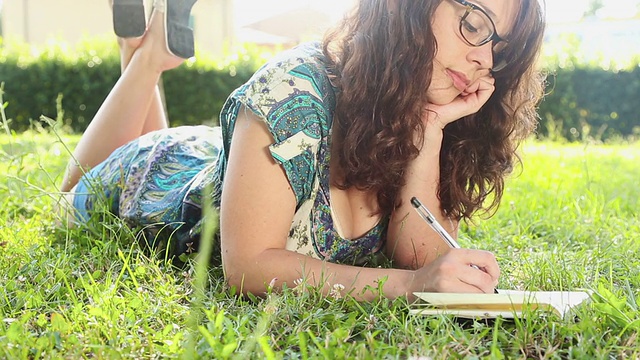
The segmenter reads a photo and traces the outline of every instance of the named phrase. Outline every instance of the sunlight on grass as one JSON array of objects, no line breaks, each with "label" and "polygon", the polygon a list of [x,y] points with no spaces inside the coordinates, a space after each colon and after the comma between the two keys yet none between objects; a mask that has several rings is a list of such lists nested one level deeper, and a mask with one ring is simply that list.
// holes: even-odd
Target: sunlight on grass
[{"label": "sunlight on grass", "polygon": [[64,136],[62,144],[55,135],[33,131],[20,135],[0,135],[0,250],[0,357],[21,359],[44,358],[381,358],[429,357],[435,359],[471,357],[514,358],[637,358],[640,327],[637,303],[640,281],[639,234],[637,180],[640,176],[640,144],[614,145],[527,143],[522,150],[523,167],[517,169],[508,181],[501,207],[493,218],[462,227],[461,245],[495,251],[503,270],[499,287],[532,290],[593,289],[601,296],[595,305],[580,309],[578,322],[535,315],[516,321],[462,323],[451,317],[409,317],[407,300],[358,303],[348,297],[339,299],[321,296],[320,291],[304,284],[275,293],[265,290],[264,298],[239,298],[223,283],[221,267],[203,269],[209,274],[199,278],[195,263],[190,261],[184,269],[175,269],[135,243],[136,234],[116,219],[90,223],[85,227],[70,229],[56,226],[55,202],[58,183],[67,160],[67,149],[79,140],[77,136]]}]

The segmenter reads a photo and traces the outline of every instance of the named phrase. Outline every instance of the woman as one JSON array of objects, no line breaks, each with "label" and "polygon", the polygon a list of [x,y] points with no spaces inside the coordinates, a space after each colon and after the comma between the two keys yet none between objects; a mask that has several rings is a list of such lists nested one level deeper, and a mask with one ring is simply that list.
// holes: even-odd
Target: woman
[{"label": "woman", "polygon": [[[502,196],[504,176],[512,169],[517,142],[531,133],[536,121],[535,106],[541,95],[541,78],[534,68],[543,33],[543,16],[537,0],[476,1],[454,0],[360,0],[352,13],[319,44],[306,44],[287,51],[267,64],[229,97],[220,116],[221,128],[189,127],[167,129],[156,87],[160,73],[179,65],[181,60],[166,49],[176,48],[164,29],[172,16],[160,17],[163,7],[156,6],[145,35],[121,40],[124,72],[80,141],[62,188],[70,194],[78,219],[86,219],[96,207],[96,192],[105,192],[110,211],[139,227],[169,230],[174,255],[193,250],[197,243],[203,187],[212,184],[214,204],[219,207],[221,256],[226,280],[246,293],[262,293],[269,282],[277,288],[303,278],[327,292],[338,289],[364,301],[378,295],[366,290],[384,279],[383,292],[389,299],[419,291],[467,292],[492,292],[500,274],[494,255],[485,251],[449,248],[411,208],[410,199],[416,195],[455,237],[460,220],[467,220],[478,211],[492,211]],[[365,257],[381,252],[393,259],[394,269],[357,267]],[[83,169],[91,169],[78,185]]]}]

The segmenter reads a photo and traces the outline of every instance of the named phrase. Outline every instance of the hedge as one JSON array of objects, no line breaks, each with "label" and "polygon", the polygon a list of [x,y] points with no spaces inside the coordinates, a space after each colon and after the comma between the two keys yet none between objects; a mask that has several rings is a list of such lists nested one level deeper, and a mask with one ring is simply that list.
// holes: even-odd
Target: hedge
[{"label": "hedge", "polygon": [[583,140],[588,138],[602,140],[620,137],[635,139],[640,136],[640,56],[615,59],[605,59],[599,54],[589,54],[582,52],[580,40],[574,35],[569,34],[561,37],[547,48],[547,53],[543,60],[543,65],[547,71],[547,94],[540,105],[541,124],[538,135],[553,138],[563,138],[571,140]]},{"label": "hedge", "polygon": [[[63,111],[61,122],[72,132],[83,132],[120,75],[120,61],[117,47],[112,40],[93,39],[85,41],[75,49],[68,49],[58,43],[48,46],[42,51],[35,51],[23,44],[2,44],[0,50],[0,80],[4,85],[4,101],[8,103],[5,111],[8,118],[12,119],[11,129],[18,132],[26,130],[43,115],[55,119],[61,115],[58,108],[60,104]],[[165,96],[168,115],[172,125],[215,123],[225,99],[233,90],[246,81],[264,60],[254,49],[246,48],[243,52],[223,61],[212,59],[198,53],[195,61],[187,61],[177,69],[164,73],[161,80]]]},{"label": "hedge", "polygon": [[[12,119],[11,129],[18,132],[29,128],[42,115],[54,118],[60,114],[57,104],[65,111],[59,120],[71,131],[82,132],[120,75],[118,51],[112,40],[91,39],[74,49],[68,49],[58,44],[48,46],[42,51],[35,53],[23,44],[0,44],[0,82],[4,83],[4,99],[8,104],[5,110],[8,118]],[[544,65],[549,73],[547,94],[540,106],[541,123],[538,129],[539,136],[557,139],[580,140],[590,137],[602,140],[618,137],[634,138],[640,135],[640,63],[637,58],[622,67],[582,61],[575,50],[569,49],[544,59]],[[198,53],[196,61],[187,63],[163,75],[163,83],[169,117],[173,126],[189,124],[214,123],[228,94],[248,79],[264,60],[255,49],[248,48],[224,61],[210,59]]]}]

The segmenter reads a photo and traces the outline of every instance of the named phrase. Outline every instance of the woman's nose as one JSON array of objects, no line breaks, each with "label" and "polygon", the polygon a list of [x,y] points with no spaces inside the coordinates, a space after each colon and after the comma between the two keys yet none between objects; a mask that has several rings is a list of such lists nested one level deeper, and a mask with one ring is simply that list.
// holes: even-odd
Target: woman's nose
[{"label": "woman's nose", "polygon": [[492,41],[480,46],[471,48],[468,56],[469,60],[477,64],[480,69],[491,69],[493,66],[493,42]]}]

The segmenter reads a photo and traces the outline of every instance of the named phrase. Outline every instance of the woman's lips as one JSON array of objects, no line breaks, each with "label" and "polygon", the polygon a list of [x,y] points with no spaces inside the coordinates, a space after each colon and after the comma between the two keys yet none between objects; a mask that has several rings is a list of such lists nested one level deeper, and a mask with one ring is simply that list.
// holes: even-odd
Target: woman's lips
[{"label": "woman's lips", "polygon": [[470,82],[467,77],[463,74],[459,72],[449,69],[447,69],[447,73],[451,78],[453,80],[453,84],[456,89],[461,92],[464,92],[468,86]]}]

